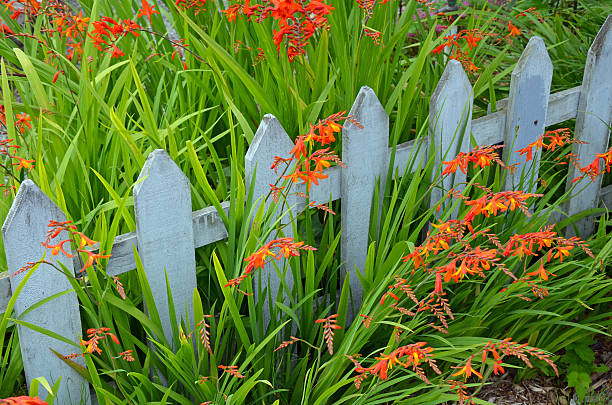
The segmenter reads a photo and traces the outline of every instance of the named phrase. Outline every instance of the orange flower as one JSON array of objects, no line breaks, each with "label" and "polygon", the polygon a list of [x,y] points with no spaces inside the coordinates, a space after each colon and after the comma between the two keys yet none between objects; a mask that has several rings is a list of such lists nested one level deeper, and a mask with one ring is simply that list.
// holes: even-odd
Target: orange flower
[{"label": "orange flower", "polygon": [[612,146],[606,153],[602,154],[596,154],[596,158],[599,158],[604,159],[604,162],[606,166],[606,171],[609,172],[611,171],[612,161]]},{"label": "orange flower", "polygon": [[240,379],[246,377],[240,373],[238,369],[238,366],[229,366],[219,365],[218,368],[222,369],[224,372],[232,376]]},{"label": "orange flower", "polygon": [[519,35],[520,37],[521,33],[520,30],[515,26],[513,25],[511,21],[509,21],[508,26],[509,34],[506,36],[510,36],[514,37],[517,35]]},{"label": "orange flower", "polygon": [[323,323],[324,338],[327,344],[328,352],[329,350],[330,355],[333,355],[333,346],[334,330],[343,328],[337,324],[337,320],[338,314],[334,314],[326,318],[316,320],[315,323]]},{"label": "orange flower", "polygon": [[547,281],[548,279],[548,274],[554,276],[556,275],[544,269],[543,260],[541,260],[540,263],[540,267],[536,270],[532,272],[526,273],[527,276],[539,276],[542,280]]},{"label": "orange flower", "polygon": [[60,251],[65,255],[70,258],[74,256],[73,255],[66,252],[63,247],[64,243],[72,241],[70,240],[72,239],[67,239],[62,241],[55,245],[51,245],[44,242],[40,242],[44,247],[52,249],[52,251],[51,252],[53,256],[57,256],[58,255]]},{"label": "orange flower", "polygon": [[48,403],[44,401],[37,397],[23,396],[17,397],[11,397],[0,399],[0,405],[48,405]]},{"label": "orange flower", "polygon": [[360,374],[357,378],[361,380],[368,374],[376,375],[380,380],[386,380],[388,376],[388,370],[392,369],[394,365],[400,365],[407,369],[410,365],[420,379],[428,383],[429,382],[423,371],[420,367],[421,362],[426,361],[429,365],[436,373],[441,374],[441,373],[431,355],[433,348],[429,347],[423,347],[427,344],[424,342],[418,342],[416,343],[400,347],[396,349],[387,355],[381,353],[380,357],[376,357],[377,363],[367,368],[362,367],[358,362],[354,362],[356,366],[354,371]]},{"label": "orange flower", "polygon": [[149,20],[149,21],[151,25],[151,18],[153,14],[160,14],[156,9],[155,11],[155,6],[150,6],[146,0],[142,0],[142,7],[139,11],[137,18],[139,18],[146,15]]},{"label": "orange flower", "polygon": [[16,171],[19,171],[21,168],[28,169],[29,172],[34,167],[33,164],[35,161],[34,159],[30,160],[25,159],[17,156],[12,156],[13,159],[17,159],[19,161],[18,165],[17,163],[13,163],[14,166],[17,166]]},{"label": "orange flower", "polygon": [[461,367],[452,367],[460,370],[452,374],[452,376],[456,376],[465,375],[466,380],[473,374],[477,376],[481,379],[483,378],[481,374],[474,369],[473,368],[471,364],[472,358],[474,357],[470,357],[467,362],[465,366]]},{"label": "orange flower", "polygon": [[564,256],[569,256],[569,251],[574,248],[573,247],[572,245],[568,245],[564,246],[558,246],[557,249],[557,253],[552,257],[557,258],[559,258],[560,262],[564,262],[563,261]]},{"label": "orange flower", "polygon": [[86,269],[92,266],[95,260],[110,258],[112,256],[110,255],[103,255],[104,252],[100,253],[95,253],[91,251],[79,249],[78,251],[84,253],[88,254],[88,258],[82,269],[81,269],[79,273],[81,273]]},{"label": "orange flower", "polygon": [[16,114],[17,122],[16,120],[16,125],[20,130],[23,134],[25,131],[26,127],[30,129],[32,128],[31,122],[32,120],[31,118],[27,113],[19,114],[20,113]]},{"label": "orange flower", "polygon": [[80,238],[80,240],[79,249],[83,249],[86,245],[88,246],[92,246],[97,243],[99,242],[92,240],[82,233],[80,232],[76,232],[76,233]]}]

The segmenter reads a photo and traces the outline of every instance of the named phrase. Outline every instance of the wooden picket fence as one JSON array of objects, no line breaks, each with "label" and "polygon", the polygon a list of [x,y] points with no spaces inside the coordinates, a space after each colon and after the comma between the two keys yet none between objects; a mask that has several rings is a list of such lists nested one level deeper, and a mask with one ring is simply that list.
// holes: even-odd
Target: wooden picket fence
[{"label": "wooden picket fence", "polygon": [[[574,150],[581,162],[590,162],[609,146],[609,125],[612,120],[612,77],[609,70],[612,65],[612,16],[609,16],[589,50],[582,86],[550,94],[553,67],[542,38],[531,38],[512,74],[509,98],[501,102],[503,109],[472,121],[473,90],[460,63],[453,60],[449,62],[431,99],[429,136],[399,145],[396,149],[393,173],[402,173],[410,162],[424,162],[435,152],[436,174],[440,173],[442,160],[470,150],[469,137],[460,134],[471,134],[478,145],[505,144],[504,157],[506,164],[516,164],[520,158],[514,151],[525,147],[543,133],[547,127],[576,117],[575,135],[589,144],[576,144]],[[116,237],[106,271],[114,276],[136,269],[133,247],[138,249],[161,319],[163,328],[170,342],[171,330],[164,271],[167,271],[177,318],[193,317],[189,303],[196,285],[195,249],[225,239],[227,233],[218,211],[212,206],[192,213],[190,182],[164,150],[155,150],[148,157],[133,192],[136,230]],[[363,126],[363,130],[349,123],[342,131],[342,158],[347,168],[333,167],[324,172],[330,177],[309,192],[312,200],[323,201],[342,199],[342,216],[341,255],[345,269],[349,272],[353,304],[359,305],[363,294],[354,268],[363,270],[367,255],[370,209],[378,177],[384,185],[390,159],[388,115],[372,90],[363,86],[350,112]],[[2,228],[8,271],[0,279],[0,313],[6,311],[11,295],[26,274],[7,277],[28,262],[40,259],[45,251],[41,245],[50,219],[62,221],[67,217],[31,180],[22,183]],[[76,342],[83,333],[76,294],[63,274],[40,267],[31,277],[14,302],[14,316]],[[86,381],[51,352],[49,347],[60,353],[74,352],[74,346],[18,324],[18,332],[27,381],[42,376],[52,383],[62,376],[62,382],[56,404],[92,403]],[[268,168],[276,155],[288,155],[294,144],[274,116],[265,115],[245,158],[247,185],[254,181],[255,196],[265,196],[277,176]],[[602,199],[607,206],[612,206],[612,187],[601,188],[601,181],[583,180],[579,187],[587,187],[565,207],[569,216],[597,206]],[[267,267],[261,272],[274,298],[279,290],[280,280],[274,268]],[[447,190],[466,179],[459,171],[454,177],[448,177],[442,186]],[[57,256],[46,259],[64,264],[70,270],[80,270],[71,260]],[[506,185],[510,189],[520,185],[519,171],[509,176]],[[32,306],[41,300],[66,291],[68,292],[29,311]],[[304,201],[297,198],[288,202],[298,211],[305,208]],[[582,221],[579,227],[583,234],[591,231],[592,221]],[[537,179],[538,155],[531,175]],[[570,167],[570,180],[581,175]],[[440,190],[434,194],[433,201],[439,201],[442,195]],[[228,213],[229,201],[221,206]]]}]

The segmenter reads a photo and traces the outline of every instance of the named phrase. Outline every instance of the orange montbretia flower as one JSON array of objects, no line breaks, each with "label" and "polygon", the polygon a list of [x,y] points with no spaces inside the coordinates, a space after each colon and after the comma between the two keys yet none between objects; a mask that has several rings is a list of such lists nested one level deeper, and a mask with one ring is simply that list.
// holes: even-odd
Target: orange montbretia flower
[{"label": "orange montbretia flower", "polygon": [[268,258],[280,259],[281,258],[288,258],[294,256],[299,256],[299,250],[316,250],[315,248],[305,244],[302,242],[294,242],[293,238],[285,237],[267,242],[264,246],[251,255],[247,257],[244,261],[248,262],[243,274],[237,278],[229,280],[225,287],[233,287],[237,286],[243,281],[257,268],[263,268]]},{"label": "orange montbretia flower", "polygon": [[66,252],[64,249],[63,245],[67,242],[71,242],[72,240],[70,239],[66,239],[54,245],[51,245],[47,243],[43,242],[40,243],[45,247],[53,250],[51,252],[53,256],[57,256],[58,255],[60,251],[66,256],[69,258],[73,257],[73,255]]},{"label": "orange montbretia flower", "polygon": [[146,16],[151,24],[151,18],[153,14],[160,14],[156,9],[155,11],[155,6],[150,6],[148,2],[146,0],[142,0],[142,6],[138,13],[137,18],[139,18],[143,16]]},{"label": "orange montbretia flower", "polygon": [[338,314],[334,314],[326,318],[316,320],[315,323],[323,323],[324,338],[327,344],[328,352],[329,350],[330,355],[333,355],[333,344],[334,330],[343,328],[337,324],[337,320]]},{"label": "orange montbretia flower", "polygon": [[434,371],[439,374],[441,373],[437,367],[432,357],[433,348],[429,347],[425,347],[426,342],[419,342],[417,343],[399,347],[387,355],[381,353],[380,357],[376,357],[377,363],[368,368],[356,364],[355,371],[362,375],[371,374],[376,376],[381,380],[386,380],[388,377],[388,371],[392,369],[395,365],[399,365],[405,368],[411,367],[423,381],[429,382],[423,371],[420,367],[420,363],[427,362]]},{"label": "orange montbretia flower", "polygon": [[23,396],[17,397],[11,397],[0,399],[0,405],[48,405],[48,403],[44,401],[37,397]]},{"label": "orange montbretia flower", "polygon": [[506,36],[510,36],[514,37],[517,35],[519,35],[520,37],[521,33],[520,30],[515,26],[513,25],[511,21],[509,21],[508,26],[509,34]]},{"label": "orange montbretia flower", "polygon": [[452,374],[452,376],[457,376],[464,375],[466,380],[473,374],[477,376],[481,379],[484,377],[472,367],[471,362],[473,358],[473,356],[468,359],[468,360],[466,364],[462,367],[452,367],[460,370]]},{"label": "orange montbretia flower", "polygon": [[446,175],[451,173],[455,173],[458,167],[464,174],[467,174],[467,167],[470,162],[479,167],[483,168],[492,165],[492,161],[504,166],[503,162],[500,159],[499,154],[495,150],[504,146],[502,145],[496,145],[494,146],[489,146],[475,147],[472,151],[467,153],[461,152],[451,161],[443,162],[441,163],[446,166],[441,175]]},{"label": "orange montbretia flower", "polygon": [[546,281],[548,280],[548,276],[549,274],[553,276],[555,276],[556,275],[546,270],[545,269],[543,260],[540,260],[540,264],[539,268],[535,271],[527,273],[525,274],[528,276],[539,276],[542,280]]},{"label": "orange montbretia flower", "polygon": [[219,365],[218,368],[222,369],[224,372],[236,378],[240,379],[246,377],[240,373],[238,369],[238,366],[232,365],[234,366],[229,366]]},{"label": "orange montbretia flower", "polygon": [[17,159],[19,163],[13,163],[14,166],[17,166],[15,170],[18,171],[22,168],[27,169],[29,171],[34,167],[33,163],[36,161],[33,159],[29,160],[16,156],[12,156],[13,159]]}]

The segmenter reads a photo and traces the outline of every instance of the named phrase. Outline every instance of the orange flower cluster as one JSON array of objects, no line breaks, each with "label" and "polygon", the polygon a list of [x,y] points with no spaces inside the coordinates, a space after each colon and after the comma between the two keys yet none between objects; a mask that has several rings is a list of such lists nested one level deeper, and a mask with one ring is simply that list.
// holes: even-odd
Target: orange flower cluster
[{"label": "orange flower cluster", "polygon": [[199,329],[199,334],[201,343],[211,356],[213,354],[211,345],[210,340],[210,334],[209,330],[210,326],[206,323],[206,318],[212,318],[212,315],[203,315],[203,319],[199,322],[198,321],[197,327],[201,329]]},{"label": "orange flower cluster", "polygon": [[88,257],[80,272],[81,273],[86,269],[93,266],[94,262],[111,257],[111,255],[103,255],[104,252],[98,253],[83,249],[86,245],[91,246],[99,242],[92,240],[79,231],[78,233],[76,226],[72,224],[72,221],[68,221],[60,222],[51,220],[48,226],[50,229],[47,233],[47,237],[45,241],[40,243],[45,247],[51,249],[51,255],[56,256],[61,252],[70,259],[73,255],[65,251],[63,245],[68,242],[72,242],[73,240],[69,238],[61,241],[55,244],[51,244],[51,240],[57,237],[62,231],[66,231],[72,236],[77,235],[80,240],[78,252],[85,253]]},{"label": "orange flower cluster", "polygon": [[458,167],[464,174],[467,174],[467,167],[470,162],[474,164],[475,166],[483,168],[491,166],[494,161],[503,167],[504,163],[500,159],[499,154],[495,150],[503,147],[503,145],[496,145],[492,146],[486,146],[476,147],[469,153],[460,152],[453,160],[441,163],[446,166],[442,173],[443,176],[451,173],[455,173]]},{"label": "orange flower cluster", "polygon": [[[380,305],[383,305],[387,297],[391,298],[395,301],[391,304],[391,308],[406,316],[414,316],[420,312],[429,311],[441,324],[441,326],[433,322],[428,325],[443,333],[447,333],[448,327],[446,316],[450,317],[451,320],[455,318],[448,304],[448,300],[442,296],[446,295],[442,290],[441,276],[437,272],[436,286],[436,290],[430,294],[427,300],[419,300],[416,296],[407,280],[396,275],[395,278],[396,282],[388,287],[389,291],[384,294],[381,298]],[[415,312],[399,305],[400,299],[397,295],[403,293],[413,301],[417,308]],[[364,318],[364,326],[368,328],[372,318],[362,314]]]},{"label": "orange flower cluster", "polygon": [[[138,38],[141,26],[131,19],[115,20],[104,15],[98,21],[91,21],[89,17],[84,17],[82,12],[74,13],[69,5],[62,1],[56,0],[41,2],[34,0],[21,1],[11,0],[0,0],[0,4],[4,4],[9,10],[13,11],[11,18],[15,20],[24,14],[28,20],[34,22],[36,18],[44,16],[49,20],[52,26],[51,28],[41,28],[41,32],[46,33],[52,36],[57,34],[65,40],[66,54],[69,60],[75,61],[82,53],[82,46],[88,35],[98,50],[106,53],[110,53],[112,58],[117,58],[126,54],[117,46],[120,39],[130,33]],[[141,0],[141,8],[137,10],[137,14],[134,19],[145,17],[151,22],[152,15],[160,13],[146,0]],[[7,26],[3,26],[2,30],[6,35],[17,36],[25,36],[35,39],[45,47],[49,47],[48,42],[27,33],[20,33],[16,34]],[[204,3],[204,0],[178,0],[176,3],[178,7],[190,8]],[[53,84],[63,71],[58,69],[53,79]],[[48,53],[51,58],[58,58],[52,49]],[[88,32],[90,26],[93,26],[93,30]]]},{"label": "orange flower cluster", "polygon": [[11,397],[0,399],[0,405],[48,405],[48,403],[44,401],[37,397],[23,396],[17,397]]},{"label": "orange flower cluster", "polygon": [[[596,158],[588,165],[579,169],[593,181],[595,180],[595,178],[604,172],[600,167],[600,159],[602,159],[605,166],[605,172],[610,172],[612,165],[612,147],[610,147],[606,153],[600,154],[596,154]],[[573,180],[575,182],[583,177],[579,177]]]},{"label": "orange flower cluster", "polygon": [[[569,128],[563,128],[559,129],[548,131],[542,135],[535,141],[531,143],[526,147],[515,151],[521,155],[526,155],[526,162],[532,160],[533,156],[533,147],[536,151],[541,149],[554,151],[558,147],[560,148],[569,144],[576,143],[585,143],[585,142],[577,140],[571,137],[571,132]],[[548,139],[548,143],[544,142]]]},{"label": "orange flower cluster", "polygon": [[234,366],[229,366],[219,365],[218,368],[222,369],[224,372],[236,378],[240,379],[246,377],[240,373],[238,369],[238,366],[232,365]]},{"label": "orange flower cluster", "polygon": [[376,0],[357,0],[358,7],[363,11],[362,24],[362,32],[372,40],[376,46],[381,45],[381,39],[382,33],[367,26],[368,21],[373,17],[375,6],[380,4],[385,5],[389,0],[384,0],[380,1]]},{"label": "orange flower cluster", "polygon": [[513,211],[519,208],[527,217],[531,216],[526,206],[525,201],[530,198],[543,196],[542,194],[526,193],[522,191],[507,191],[495,193],[488,192],[481,197],[475,200],[465,200],[465,204],[472,207],[465,216],[463,221],[471,228],[470,224],[476,216],[482,214],[486,217],[495,216],[508,210]]},{"label": "orange flower cluster", "polygon": [[[463,65],[465,70],[469,72],[477,72],[479,69],[472,61],[468,54],[472,50],[477,47],[479,41],[483,40],[484,33],[477,29],[473,29],[471,30],[462,30],[455,34],[449,36],[445,36],[442,43],[432,50],[432,54],[440,54],[445,48],[449,48],[450,52],[449,58],[458,60]],[[462,51],[462,46],[460,42],[466,43],[470,49],[466,52]]]},{"label": "orange flower cluster", "polygon": [[273,29],[273,40],[279,52],[282,42],[287,41],[287,57],[291,63],[298,55],[305,55],[305,48],[316,31],[327,28],[327,15],[335,8],[318,0],[272,0],[267,7],[261,4],[250,5],[250,0],[240,0],[235,4],[222,11],[230,22],[235,21],[237,16],[244,15],[249,19],[255,16],[258,23],[270,17],[279,22],[279,30]]},{"label": "orange flower cluster", "polygon": [[[12,163],[12,166],[16,166],[15,171],[17,172],[22,169],[26,169],[30,172],[34,167],[35,159],[27,159],[16,155],[16,150],[20,148],[20,146],[16,144],[11,144],[15,139],[2,139],[0,142],[0,155],[7,155],[10,159],[14,159],[18,163]],[[32,119],[26,112],[15,114],[15,119],[14,124],[16,129],[23,135],[27,129],[32,129]],[[4,105],[0,105],[0,122],[6,129],[7,127],[6,114]],[[3,182],[0,186],[1,187],[5,188],[5,196],[8,196],[11,190],[16,190],[16,186],[10,185],[5,185]],[[11,173],[10,168],[1,163],[0,166],[9,174]],[[11,148],[13,148],[13,152],[11,154]]]},{"label": "orange flower cluster", "polygon": [[[558,371],[556,366],[549,356],[539,349],[534,347],[528,347],[527,344],[519,344],[513,341],[509,337],[499,342],[493,344],[490,340],[481,350],[482,360],[483,367],[487,362],[487,358],[490,353],[493,357],[493,371],[495,375],[504,374],[505,371],[502,365],[502,361],[505,356],[515,357],[521,360],[529,367],[533,367],[529,358],[534,357],[545,362],[552,367],[558,377]],[[463,376],[465,381],[448,380],[451,389],[456,389],[461,405],[467,401],[474,403],[470,396],[467,392],[465,383],[470,376],[474,375],[482,380],[484,376],[472,366],[472,361],[478,354],[478,352],[469,357],[465,365],[453,367],[459,371],[452,374],[452,377]]]},{"label": "orange flower cluster", "polygon": [[410,366],[420,379],[429,384],[430,382],[420,364],[427,363],[432,370],[438,374],[442,374],[437,366],[432,354],[434,349],[426,346],[426,342],[418,342],[416,343],[400,347],[386,355],[382,353],[374,359],[378,362],[369,367],[364,367],[353,358],[351,359],[355,365],[355,370],[358,374],[355,379],[356,388],[358,389],[363,381],[368,375],[372,375],[382,380],[386,380],[389,372],[394,366],[398,365],[408,369]]},{"label": "orange flower cluster", "polygon": [[[316,143],[324,146],[336,142],[335,134],[340,132],[343,127],[338,121],[348,121],[361,128],[360,124],[350,116],[345,116],[346,112],[342,111],[331,115],[315,125],[311,125],[308,133],[297,137],[295,145],[290,151],[291,157],[287,158],[276,156],[271,167],[276,173],[280,165],[284,164],[286,171],[294,162],[296,167],[287,175],[282,175],[283,179],[290,180],[292,184],[306,184],[309,192],[312,184],[319,185],[319,180],[329,177],[322,172],[333,164],[345,167],[337,155],[327,148],[314,149]],[[276,184],[270,184],[273,201],[278,201],[279,195],[286,187],[280,187]],[[309,206],[333,213],[329,207],[315,203]],[[298,196],[307,196],[299,192]],[[285,192],[289,192],[288,188]]]},{"label": "orange flower cluster", "polygon": [[[463,252],[459,254],[449,253],[449,256],[457,256],[446,265],[438,268],[437,274],[444,274],[444,282],[448,282],[452,280],[457,283],[461,281],[466,275],[478,275],[484,278],[485,276],[484,271],[490,269],[492,264],[500,260],[497,256],[498,251],[495,249],[482,250],[480,246],[473,249],[468,244]],[[436,293],[442,292],[440,284],[434,291]],[[459,268],[456,267],[458,262],[460,262]]]},{"label": "orange flower cluster", "polygon": [[200,12],[205,11],[204,6],[206,2],[206,0],[176,0],[175,5],[180,9],[184,11],[194,8],[194,14],[197,16]]},{"label": "orange flower cluster", "polygon": [[[257,251],[245,259],[244,261],[248,262],[243,274],[237,278],[229,280],[225,287],[233,287],[237,286],[249,276],[256,268],[263,268],[268,258],[278,259],[283,258],[288,258],[294,256],[299,256],[299,250],[316,250],[316,248],[306,245],[302,242],[294,242],[293,238],[285,237],[284,238],[274,239],[267,243]],[[240,292],[246,295],[245,291],[237,290]],[[275,248],[278,251],[274,252]]]},{"label": "orange flower cluster", "polygon": [[322,323],[323,330],[324,334],[324,339],[326,342],[328,350],[330,355],[333,355],[333,348],[334,330],[341,329],[343,328],[337,324],[337,320],[338,314],[334,314],[326,318],[316,320],[315,323]]},{"label": "orange flower cluster", "polygon": [[31,19],[40,14],[42,6],[38,0],[2,0],[1,3],[12,13],[10,17],[13,20],[17,20],[22,14],[27,18]]},{"label": "orange flower cluster", "polygon": [[298,338],[293,336],[290,336],[290,340],[288,341],[284,341],[273,351],[275,352],[279,350],[287,347],[301,340],[301,339]]},{"label": "orange flower cluster", "polygon": [[[84,353],[72,353],[63,357],[67,359],[72,359],[80,356],[84,356],[85,353],[92,354],[95,352],[101,355],[102,351],[99,346],[100,341],[104,340],[108,336],[118,345],[120,344],[119,340],[114,334],[109,331],[112,329],[105,327],[99,328],[91,328],[87,330],[88,340],[80,340],[80,344],[84,349]],[[120,353],[120,355],[127,359],[131,358],[130,362],[134,360],[131,354],[131,350],[129,350],[129,355],[125,352]]]},{"label": "orange flower cluster", "polygon": [[118,356],[115,358],[120,358],[123,360],[130,362],[135,361],[134,357],[133,356],[133,350],[131,349],[129,350],[128,350],[118,353]]},{"label": "orange flower cluster", "polygon": [[117,22],[109,17],[102,17],[101,21],[94,21],[92,24],[94,28],[88,35],[92,40],[95,47],[102,52],[111,52],[111,58],[117,58],[126,54],[117,46],[118,41],[129,33],[137,37],[140,34],[136,31],[140,29],[140,26],[131,20],[126,20]]},{"label": "orange flower cluster", "polygon": [[[565,238],[557,236],[557,232],[552,231],[552,225],[538,232],[523,234],[516,234],[510,237],[502,254],[507,257],[514,256],[521,258],[524,256],[537,256],[540,251],[547,248],[546,261],[548,263],[557,258],[561,263],[565,257],[570,255],[571,250],[577,247],[593,258],[595,257],[584,241],[577,237]],[[515,282],[525,282],[530,284],[535,295],[541,298],[544,295],[549,295],[547,291],[530,282],[529,278],[532,276],[537,276],[542,280],[547,281],[549,275],[556,276],[544,268],[544,259],[541,259],[539,268],[526,274],[526,278],[516,279]]]}]

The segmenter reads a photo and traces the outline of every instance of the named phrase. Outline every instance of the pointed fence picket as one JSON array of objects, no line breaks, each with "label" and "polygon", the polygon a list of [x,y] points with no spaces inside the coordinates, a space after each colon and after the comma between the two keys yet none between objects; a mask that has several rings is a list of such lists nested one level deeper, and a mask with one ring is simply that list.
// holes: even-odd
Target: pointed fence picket
[{"label": "pointed fence picket", "polygon": [[[593,161],[597,154],[607,149],[610,136],[610,123],[612,119],[612,75],[609,70],[612,65],[612,16],[609,16],[600,30],[588,52],[576,120],[575,132],[576,138],[590,142],[586,144],[575,144],[572,151],[583,164]],[[567,204],[567,211],[569,215],[574,215],[586,209],[596,206],[602,179],[599,175],[594,182],[587,178],[583,179],[577,186],[577,190],[582,190]],[[586,218],[581,220],[577,224],[580,234],[588,234],[593,232],[594,223]],[[571,187],[571,180],[580,176],[575,167],[571,166],[567,187]]]},{"label": "pointed fence picket", "polygon": [[[440,173],[443,158],[471,150],[468,134],[479,145],[506,144],[504,159],[509,165],[518,161],[516,151],[537,139],[546,127],[577,117],[576,132],[579,138],[592,143],[588,145],[575,145],[575,150],[582,162],[589,162],[608,147],[612,117],[612,85],[606,72],[612,60],[612,15],[602,27],[589,52],[582,86],[549,95],[552,67],[543,40],[531,38],[513,73],[509,98],[498,103],[500,110],[477,119],[471,119],[473,96],[471,87],[458,62],[450,61],[431,100],[429,136],[396,146],[393,173],[402,173],[411,162],[408,172],[422,168],[431,153],[435,154],[434,173]],[[106,273],[115,276],[137,268],[133,250],[138,249],[166,335],[169,340],[172,328],[166,291],[166,276],[171,287],[176,319],[194,321],[189,303],[196,284],[194,249],[225,239],[227,232],[217,210],[211,206],[192,213],[189,184],[186,177],[164,151],[156,150],[148,157],[134,190],[136,231],[115,237]],[[350,112],[365,128],[347,123],[342,133],[342,158],[347,168],[333,167],[324,171],[328,177],[310,191],[310,199],[320,202],[342,199],[342,229],[341,256],[350,279],[353,308],[358,308],[363,292],[356,271],[364,272],[369,239],[378,237],[370,234],[370,215],[376,184],[384,184],[391,152],[388,146],[389,124],[385,110],[371,89],[362,87]],[[47,348],[65,354],[79,349],[69,342],[77,342],[82,332],[77,297],[64,275],[47,268],[38,268],[15,301],[14,316],[19,319],[18,330],[27,381],[42,375],[52,383],[62,376],[62,384],[55,404],[90,403],[85,381]],[[28,262],[39,260],[45,251],[41,244],[50,219],[62,220],[66,217],[32,181],[26,180],[21,186],[2,228],[8,271],[0,276],[0,313],[5,312],[11,296],[26,273],[10,278],[11,274]],[[287,156],[294,145],[276,118],[265,115],[245,158],[247,185],[254,183],[255,200],[267,195],[276,176],[269,168],[275,155]],[[612,205],[612,186],[601,188],[600,182],[586,184],[587,190],[569,203],[568,214],[574,214],[603,204]],[[274,268],[265,268],[261,275],[275,301],[280,290],[281,276]],[[442,184],[443,190],[437,193],[438,202],[444,191],[464,181],[465,177],[461,174]],[[289,202],[294,215],[305,208],[305,200],[292,198]],[[34,326],[60,334],[65,340],[52,339],[27,326]],[[72,262],[59,256],[46,258],[55,263],[62,262],[71,273],[76,268]],[[530,180],[538,177],[538,158],[528,173],[522,173]],[[521,181],[518,174],[509,180],[507,187],[515,187]],[[291,271],[284,274],[286,285],[292,286]],[[54,295],[58,297],[39,306],[33,304]],[[579,228],[587,234],[591,228],[586,224]],[[220,206],[228,214],[229,201]],[[285,236],[291,236],[291,227],[285,227]],[[306,192],[304,186],[298,186],[297,191]],[[529,186],[532,191],[536,182],[530,182]],[[288,300],[286,290],[281,300]]]},{"label": "pointed fence picket", "polygon": [[[459,61],[455,60],[450,60],[430,100],[430,115],[432,119],[432,124],[429,128],[429,135],[435,146],[434,154],[435,158],[435,169],[432,174],[432,181],[442,173],[442,162],[451,159],[460,152],[468,152],[471,148],[470,141],[473,101],[473,90],[468,78]],[[451,174],[443,179],[441,184],[432,190],[430,204],[432,206],[442,200],[444,193],[454,187],[459,191],[463,190],[467,175],[459,169],[455,174]],[[452,218],[456,218],[458,214],[456,209],[452,214]]]},{"label": "pointed fence picket", "polygon": [[[504,135],[504,161],[508,167],[524,161],[524,157],[515,152],[526,147],[544,133],[548,108],[553,69],[552,63],[542,39],[538,37],[532,37],[525,49],[512,73],[509,96],[506,111],[506,121]],[[517,190],[521,184],[529,184],[525,192],[536,192],[541,150],[536,150],[533,159],[529,164],[520,165],[518,170],[508,173],[505,184],[505,190]]]}]

